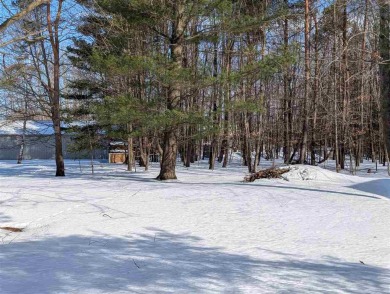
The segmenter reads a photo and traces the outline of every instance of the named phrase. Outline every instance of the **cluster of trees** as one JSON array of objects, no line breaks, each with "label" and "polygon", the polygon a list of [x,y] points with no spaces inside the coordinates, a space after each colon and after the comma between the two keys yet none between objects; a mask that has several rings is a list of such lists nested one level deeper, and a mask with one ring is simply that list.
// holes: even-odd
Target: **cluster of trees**
[{"label": "cluster of trees", "polygon": [[207,148],[210,170],[219,164],[226,168],[230,150],[240,150],[249,172],[255,172],[262,156],[269,159],[278,157],[281,152],[285,163],[306,163],[315,165],[334,156],[336,169],[357,168],[364,158],[388,162],[390,110],[390,4],[385,0],[371,1],[267,0],[123,0],[13,1],[11,15],[0,26],[0,32],[6,29],[13,37],[4,41],[1,85],[6,96],[21,99],[12,110],[26,117],[45,115],[53,121],[56,138],[57,176],[65,175],[61,149],[61,120],[75,120],[88,122],[76,129],[82,148],[94,149],[103,133],[128,141],[129,171],[135,163],[134,145],[140,154],[140,164],[147,168],[152,149],[161,154],[161,168],[158,180],[176,179],[175,168],[178,155],[187,167],[203,156]]}]

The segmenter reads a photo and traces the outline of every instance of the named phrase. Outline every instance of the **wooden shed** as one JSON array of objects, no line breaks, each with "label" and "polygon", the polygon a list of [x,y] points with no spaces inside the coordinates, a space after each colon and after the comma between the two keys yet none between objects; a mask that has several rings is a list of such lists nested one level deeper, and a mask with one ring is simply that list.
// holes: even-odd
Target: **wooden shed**
[{"label": "wooden shed", "polygon": [[109,152],[108,157],[109,163],[122,163],[122,164],[126,162],[128,154],[128,147],[127,142],[121,141],[111,141],[109,144]]}]

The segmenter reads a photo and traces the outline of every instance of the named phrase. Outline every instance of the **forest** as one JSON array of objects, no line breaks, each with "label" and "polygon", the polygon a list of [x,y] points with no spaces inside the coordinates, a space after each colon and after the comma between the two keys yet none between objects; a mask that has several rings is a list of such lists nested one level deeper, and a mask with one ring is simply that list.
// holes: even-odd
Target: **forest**
[{"label": "forest", "polygon": [[230,152],[240,152],[249,172],[256,172],[261,158],[272,160],[282,157],[284,163],[317,165],[332,157],[335,163],[334,169],[355,173],[364,158],[385,165],[389,162],[390,40],[390,3],[385,0],[302,0],[111,0],[46,0],[34,1],[1,1],[0,24],[0,110],[3,121],[51,120],[55,134],[56,162],[56,176],[65,176],[65,170],[62,147],[63,122],[74,123],[70,131],[74,134],[74,148],[93,154],[93,150],[107,143],[107,137],[128,142],[128,170],[132,170],[136,164],[148,168],[151,154],[158,153],[160,160],[159,180],[176,179],[176,163],[188,167],[207,155],[210,169],[228,166]]}]

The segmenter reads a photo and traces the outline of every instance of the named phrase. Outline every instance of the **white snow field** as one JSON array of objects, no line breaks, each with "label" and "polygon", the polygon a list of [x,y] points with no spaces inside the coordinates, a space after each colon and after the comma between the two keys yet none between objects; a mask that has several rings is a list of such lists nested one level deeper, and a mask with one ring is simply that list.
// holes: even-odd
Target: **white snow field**
[{"label": "white snow field", "polygon": [[96,175],[91,175],[86,162],[67,161],[67,178],[54,178],[54,164],[49,161],[25,161],[23,165],[2,161],[0,165],[0,226],[26,228],[21,233],[0,230],[0,294],[95,293],[390,293],[390,179],[383,170],[374,175],[361,171],[359,176],[340,174],[319,167],[295,166],[286,179],[260,180],[250,183],[242,183],[247,168],[234,165],[228,168],[209,171],[206,163],[196,164],[189,169],[178,166],[178,181],[161,182],[154,180],[158,173],[158,168],[153,166],[149,172],[128,173],[123,165],[96,164]]}]

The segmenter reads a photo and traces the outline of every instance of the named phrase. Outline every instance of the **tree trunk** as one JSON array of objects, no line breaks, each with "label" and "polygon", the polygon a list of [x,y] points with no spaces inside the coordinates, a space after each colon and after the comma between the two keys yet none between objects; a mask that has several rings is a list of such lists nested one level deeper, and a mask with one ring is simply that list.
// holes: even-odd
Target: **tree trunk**
[{"label": "tree trunk", "polygon": [[[61,125],[61,120],[58,114],[53,117],[53,121],[55,136],[55,151],[56,171],[56,176],[65,176],[65,170],[63,154],[62,147],[62,137],[60,125]],[[57,107],[53,108],[57,110]]]},{"label": "tree trunk", "polygon": [[63,0],[59,0],[58,3],[58,7],[56,17],[53,23],[51,19],[51,3],[47,4],[47,23],[50,43],[52,48],[53,60],[53,87],[50,91],[51,107],[51,112],[52,118],[55,137],[55,150],[56,172],[56,176],[65,176],[65,170],[62,146],[61,119],[60,92],[60,67],[59,36],[59,26],[60,18],[62,7]]},{"label": "tree trunk", "polygon": [[341,67],[342,71],[342,95],[343,99],[342,124],[342,137],[340,157],[340,163],[341,169],[345,169],[345,163],[346,159],[345,158],[348,144],[347,139],[348,129],[349,97],[349,76],[348,65],[347,48],[348,44],[347,35],[347,31],[348,27],[347,26],[348,22],[347,15],[347,4],[345,0],[344,2],[343,13],[342,17],[343,21],[342,25],[343,29],[342,36],[342,63]]},{"label": "tree trunk", "polygon": [[[289,103],[291,99],[290,94],[291,79],[290,72],[290,67],[287,67],[284,74],[284,101],[283,105],[284,133],[284,146],[283,150],[284,156],[284,163],[289,163],[291,152],[291,142],[289,126],[290,107],[290,103]],[[284,26],[283,30],[285,51],[288,52],[289,40],[288,28],[289,24],[287,16],[284,20]],[[287,7],[288,7],[288,0],[284,0]]]},{"label": "tree trunk", "polygon": [[[128,143],[128,152],[127,169],[128,171],[132,171],[133,170],[134,160],[133,143],[133,138],[131,135],[128,135],[127,141]],[[127,125],[127,130],[129,134],[131,133],[132,131],[132,125],[130,124]]]},{"label": "tree trunk", "polygon": [[[210,170],[214,170],[215,166],[216,155],[218,153],[216,152],[218,148],[217,147],[217,142],[215,138],[214,138],[211,143],[210,149],[209,152],[209,168]],[[215,136],[214,134],[213,136]]]},{"label": "tree trunk", "polygon": [[[334,119],[334,137],[335,139],[334,154],[336,165],[336,171],[339,172],[340,170],[339,150],[338,135],[338,121],[337,114],[338,116],[337,101],[337,77],[336,64],[334,64],[333,77],[334,94],[333,97],[334,101],[333,105],[334,107],[333,111]],[[337,56],[336,57],[337,41],[337,37],[336,30],[334,30],[333,51],[333,61],[336,62]],[[333,10],[333,24],[336,25],[336,5],[334,5]]]},{"label": "tree trunk", "polygon": [[160,180],[164,180],[177,179],[175,171],[176,166],[177,146],[177,137],[174,131],[169,130],[164,133],[164,143],[162,147],[163,151],[160,173],[157,179]]},{"label": "tree trunk", "polygon": [[143,169],[146,171],[147,171],[149,167],[149,159],[150,151],[148,139],[145,137],[139,137],[139,141],[140,159],[140,166],[145,168]]},{"label": "tree trunk", "polygon": [[[163,152],[160,173],[157,179],[162,180],[177,179],[175,171],[176,166],[177,146],[177,127],[171,126],[164,129],[163,148]],[[182,63],[184,30],[186,23],[183,15],[184,11],[184,4],[178,1],[177,1],[175,9],[176,18],[172,23],[172,31],[170,40],[170,44],[172,65],[172,70],[176,71],[176,75],[182,68]],[[169,111],[174,110],[179,106],[179,103],[181,94],[179,81],[174,80],[169,87],[167,103],[167,108]]]},{"label": "tree trunk", "polygon": [[309,34],[310,18],[309,14],[310,10],[309,0],[305,0],[305,58],[305,80],[304,95],[303,118],[302,139],[300,148],[300,152],[299,163],[303,164],[305,161],[307,149],[308,131],[308,125],[309,119],[308,114],[309,92],[310,70],[309,49],[310,51],[309,44]]},{"label": "tree trunk", "polygon": [[316,165],[316,152],[315,154],[316,144],[317,122],[317,106],[319,86],[319,58],[318,53],[319,55],[318,44],[318,28],[317,15],[315,14],[314,13],[315,36],[314,47],[315,61],[314,59],[315,69],[315,73],[313,91],[313,116],[312,125],[311,148],[311,165]]},{"label": "tree trunk", "polygon": [[26,127],[26,125],[27,121],[26,116],[23,121],[23,127],[22,131],[21,142],[18,157],[17,164],[21,164],[23,159],[24,151],[25,147],[25,143]]},{"label": "tree trunk", "polygon": [[387,161],[388,157],[388,149],[390,146],[390,61],[390,39],[389,41],[390,33],[390,2],[387,0],[383,0],[379,2],[380,24],[379,47],[379,51],[381,59],[381,62],[379,66],[380,82],[380,86],[382,106],[382,114],[384,138],[385,158]]},{"label": "tree trunk", "polygon": [[360,133],[358,137],[358,150],[357,155],[356,162],[359,166],[361,162],[362,164],[364,151],[363,149],[365,128],[364,125],[364,98],[365,86],[364,88],[365,83],[364,79],[365,63],[364,58],[365,60],[366,43],[366,39],[368,23],[368,0],[365,1],[364,24],[361,49],[360,67],[359,68],[361,73],[360,86],[359,84],[360,98]]}]

